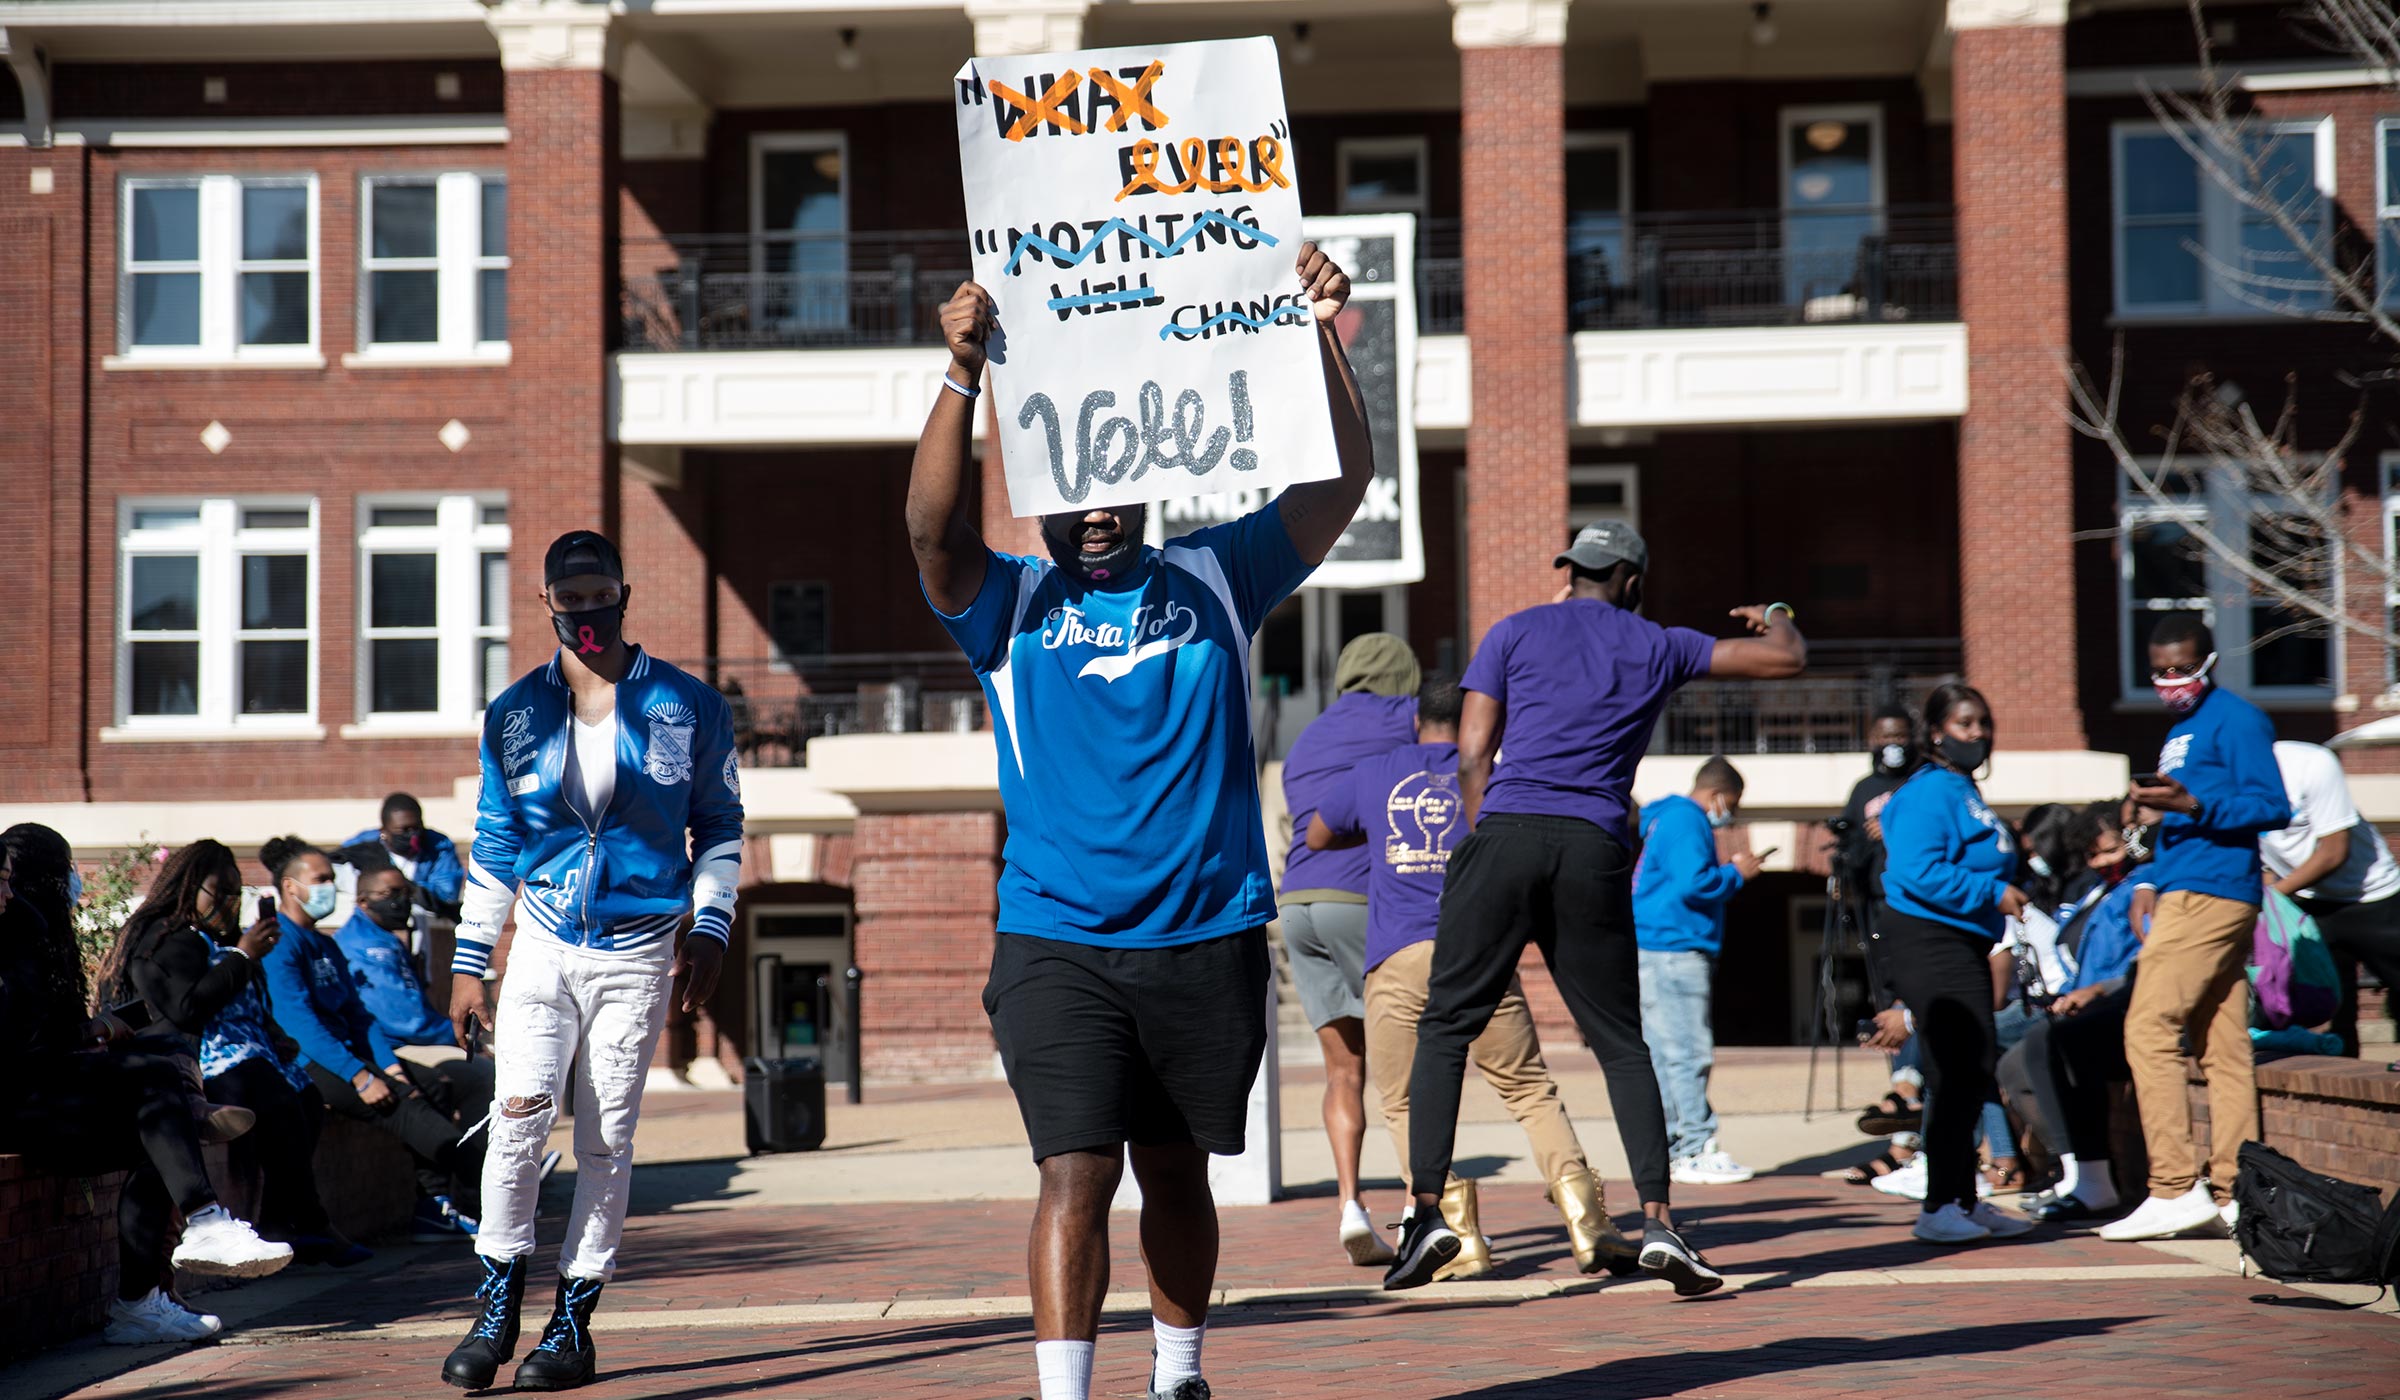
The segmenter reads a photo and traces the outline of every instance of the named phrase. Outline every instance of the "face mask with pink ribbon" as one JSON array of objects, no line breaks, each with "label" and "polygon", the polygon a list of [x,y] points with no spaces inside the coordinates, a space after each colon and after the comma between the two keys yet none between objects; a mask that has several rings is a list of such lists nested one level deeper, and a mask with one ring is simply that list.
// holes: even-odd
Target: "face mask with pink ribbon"
[{"label": "face mask with pink ribbon", "polygon": [[2212,651],[2199,667],[2187,675],[2176,675],[2164,672],[2153,672],[2152,679],[2154,691],[2163,705],[2174,714],[2186,714],[2198,706],[2211,684],[2209,674],[2219,657]]}]

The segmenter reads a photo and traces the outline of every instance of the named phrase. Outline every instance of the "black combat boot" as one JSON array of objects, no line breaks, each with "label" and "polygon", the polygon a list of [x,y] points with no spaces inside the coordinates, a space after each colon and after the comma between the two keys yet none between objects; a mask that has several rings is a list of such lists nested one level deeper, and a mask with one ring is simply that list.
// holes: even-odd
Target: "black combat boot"
[{"label": "black combat boot", "polygon": [[467,1336],[450,1354],[443,1367],[443,1378],[448,1384],[470,1390],[488,1389],[494,1384],[498,1367],[512,1356],[520,1334],[520,1311],[526,1284],[527,1258],[522,1256],[505,1260],[477,1254],[484,1276],[476,1291],[480,1314]]},{"label": "black combat boot", "polygon": [[591,1383],[595,1373],[595,1354],[588,1325],[604,1285],[598,1280],[561,1277],[554,1311],[538,1343],[518,1366],[514,1382],[517,1388],[529,1390],[559,1390],[577,1388]]}]

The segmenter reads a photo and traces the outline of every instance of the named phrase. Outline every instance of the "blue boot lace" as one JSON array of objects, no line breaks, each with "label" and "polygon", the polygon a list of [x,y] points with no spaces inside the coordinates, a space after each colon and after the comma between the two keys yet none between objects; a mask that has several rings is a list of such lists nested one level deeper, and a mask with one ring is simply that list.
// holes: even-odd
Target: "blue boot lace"
[{"label": "blue boot lace", "polygon": [[484,1278],[475,1292],[483,1310],[470,1337],[499,1341],[506,1336],[513,1311],[510,1296],[510,1285],[515,1271],[514,1260],[502,1265],[486,1260]]},{"label": "blue boot lace", "polygon": [[571,1279],[567,1283],[559,1304],[535,1350],[572,1354],[584,1350],[588,1344],[587,1320],[604,1285],[599,1280]]}]

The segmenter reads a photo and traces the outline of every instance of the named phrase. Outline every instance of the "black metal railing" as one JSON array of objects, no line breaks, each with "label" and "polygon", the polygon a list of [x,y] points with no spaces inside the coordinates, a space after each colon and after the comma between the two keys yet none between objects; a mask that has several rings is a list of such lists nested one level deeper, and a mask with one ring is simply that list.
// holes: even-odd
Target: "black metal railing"
[{"label": "black metal railing", "polygon": [[958,232],[892,232],[768,239],[737,235],[625,241],[620,252],[623,349],[634,351],[719,350],[901,346],[940,343],[938,309],[970,271],[966,239]]},{"label": "black metal railing", "polygon": [[795,658],[709,658],[675,662],[685,670],[711,680],[725,695],[733,712],[737,750],[744,765],[773,767],[805,766],[807,742],[822,736],[874,733],[964,732],[988,727],[985,698],[969,667],[957,652],[838,654]]},{"label": "black metal railing", "polygon": [[1812,641],[1808,674],[1798,679],[1772,682],[1703,680],[1687,685],[1673,697],[1660,719],[1651,752],[1676,755],[1863,752],[1874,711],[1893,702],[1914,708],[1930,688],[1959,674],[1962,654],[1956,638],[1900,641]]}]

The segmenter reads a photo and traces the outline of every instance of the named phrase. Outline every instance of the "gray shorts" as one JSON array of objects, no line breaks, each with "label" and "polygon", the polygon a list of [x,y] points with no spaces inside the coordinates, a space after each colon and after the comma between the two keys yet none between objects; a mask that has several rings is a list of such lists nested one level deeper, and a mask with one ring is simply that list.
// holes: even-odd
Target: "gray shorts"
[{"label": "gray shorts", "polygon": [[1364,1020],[1363,965],[1367,910],[1365,905],[1334,902],[1284,904],[1279,910],[1283,938],[1299,1000],[1312,1027],[1321,1028],[1343,1018]]}]

